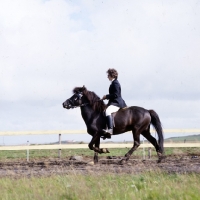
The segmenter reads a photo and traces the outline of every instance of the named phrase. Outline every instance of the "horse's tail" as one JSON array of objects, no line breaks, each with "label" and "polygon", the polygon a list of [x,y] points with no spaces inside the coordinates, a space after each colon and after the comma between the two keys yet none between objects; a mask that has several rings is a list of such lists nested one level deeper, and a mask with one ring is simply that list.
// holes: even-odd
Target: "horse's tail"
[{"label": "horse's tail", "polygon": [[162,125],[158,115],[154,110],[149,110],[149,112],[151,116],[151,123],[155,129],[158,135],[158,143],[160,147],[161,152],[159,153],[163,153],[164,148],[163,145],[164,140],[163,133]]}]

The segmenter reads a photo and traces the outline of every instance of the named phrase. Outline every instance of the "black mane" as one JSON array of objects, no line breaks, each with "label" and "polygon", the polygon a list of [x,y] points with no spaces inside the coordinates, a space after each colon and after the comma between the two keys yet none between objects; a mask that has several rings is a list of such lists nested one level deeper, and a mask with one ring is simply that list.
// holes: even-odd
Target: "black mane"
[{"label": "black mane", "polygon": [[97,96],[94,92],[86,90],[88,89],[84,87],[84,86],[82,87],[76,87],[73,89],[73,93],[80,93],[80,91],[83,95],[84,96],[87,98],[90,104],[95,111],[102,112],[105,110],[106,106],[104,102],[102,102],[104,101],[100,99],[99,96]]}]

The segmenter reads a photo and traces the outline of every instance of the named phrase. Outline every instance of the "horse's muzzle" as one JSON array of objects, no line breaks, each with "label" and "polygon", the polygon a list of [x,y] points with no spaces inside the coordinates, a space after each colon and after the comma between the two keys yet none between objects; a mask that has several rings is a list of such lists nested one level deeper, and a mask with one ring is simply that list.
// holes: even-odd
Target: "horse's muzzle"
[{"label": "horse's muzzle", "polygon": [[62,105],[63,105],[63,108],[70,109],[70,106],[67,105],[65,101]]}]

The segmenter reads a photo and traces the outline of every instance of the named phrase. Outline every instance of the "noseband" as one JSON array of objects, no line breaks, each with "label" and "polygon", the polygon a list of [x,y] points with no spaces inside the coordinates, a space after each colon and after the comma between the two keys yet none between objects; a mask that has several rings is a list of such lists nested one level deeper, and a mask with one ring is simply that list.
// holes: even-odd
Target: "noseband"
[{"label": "noseband", "polygon": [[[72,108],[83,107],[88,105],[91,103],[87,102],[89,103],[81,103],[80,105],[72,106],[70,107]],[[83,95],[81,94],[83,93],[75,93],[76,97],[77,95],[78,101],[80,101]],[[97,101],[94,102],[102,101],[102,99],[101,99]]]},{"label": "noseband", "polygon": [[[89,104],[90,103],[82,103],[79,105],[75,106],[71,106],[71,108],[83,107]],[[75,97],[76,95],[78,99],[78,101],[80,101],[83,95],[81,94],[83,93],[75,93]]]}]

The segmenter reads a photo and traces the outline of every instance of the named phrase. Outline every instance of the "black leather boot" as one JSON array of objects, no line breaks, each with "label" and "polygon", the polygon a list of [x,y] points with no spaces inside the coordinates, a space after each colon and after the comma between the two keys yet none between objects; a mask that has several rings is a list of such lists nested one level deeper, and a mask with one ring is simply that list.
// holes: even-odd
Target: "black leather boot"
[{"label": "black leather boot", "polygon": [[107,133],[111,135],[113,134],[113,122],[112,117],[113,116],[110,115],[106,116],[106,122],[108,129],[105,130],[104,128],[103,130],[107,135]]}]

